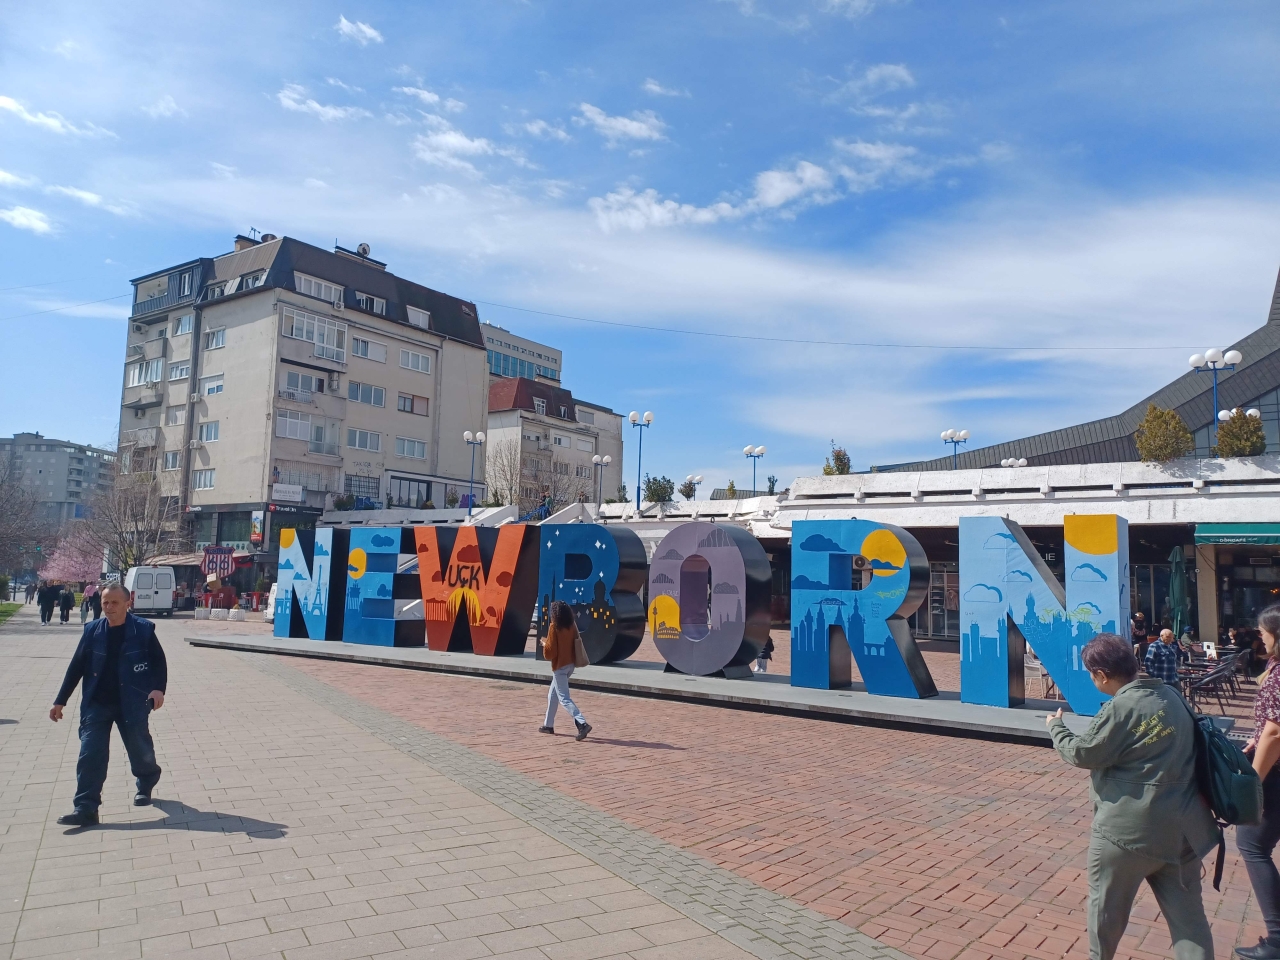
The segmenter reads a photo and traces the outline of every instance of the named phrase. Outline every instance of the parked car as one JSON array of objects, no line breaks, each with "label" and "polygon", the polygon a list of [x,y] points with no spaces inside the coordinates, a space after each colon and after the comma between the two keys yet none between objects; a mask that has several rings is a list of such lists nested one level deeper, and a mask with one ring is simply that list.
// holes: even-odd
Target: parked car
[{"label": "parked car", "polygon": [[152,615],[172,616],[174,606],[174,594],[175,578],[173,568],[168,566],[139,566],[128,569],[124,582],[125,589],[129,590],[132,601],[133,612],[141,616]]},{"label": "parked car", "polygon": [[273,622],[275,614],[275,607],[278,585],[277,583],[272,583],[262,611],[264,622]]}]

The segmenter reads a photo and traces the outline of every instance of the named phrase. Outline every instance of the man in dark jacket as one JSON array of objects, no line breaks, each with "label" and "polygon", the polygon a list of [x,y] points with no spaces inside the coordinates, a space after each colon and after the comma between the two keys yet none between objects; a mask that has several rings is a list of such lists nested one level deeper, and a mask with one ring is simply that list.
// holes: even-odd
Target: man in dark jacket
[{"label": "man in dark jacket", "polygon": [[63,585],[61,594],[59,598],[60,618],[60,623],[65,623],[69,622],[70,612],[75,605],[75,595],[74,588],[68,585]]},{"label": "man in dark jacket", "polygon": [[37,601],[41,614],[41,626],[46,625],[52,621],[53,611],[57,601],[58,589],[44,581],[37,591]]},{"label": "man in dark jacket", "polygon": [[149,711],[163,707],[168,665],[152,624],[129,613],[130,594],[119,584],[114,582],[102,590],[103,619],[87,624],[49,715],[54,722],[62,719],[64,707],[77,684],[83,681],[79,734],[81,742],[73,813],[58,818],[60,825],[87,826],[97,824],[102,788],[106,778],[111,727],[116,724],[126,748],[137,787],[134,805],[150,805],[152,792],[161,775],[148,725]]}]

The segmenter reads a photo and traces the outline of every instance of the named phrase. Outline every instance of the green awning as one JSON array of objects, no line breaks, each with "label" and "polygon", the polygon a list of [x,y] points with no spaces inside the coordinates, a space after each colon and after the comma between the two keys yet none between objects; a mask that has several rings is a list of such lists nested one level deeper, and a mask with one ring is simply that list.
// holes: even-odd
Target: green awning
[{"label": "green awning", "polygon": [[1280,523],[1202,523],[1196,525],[1194,539],[1196,543],[1250,545],[1280,545]]}]

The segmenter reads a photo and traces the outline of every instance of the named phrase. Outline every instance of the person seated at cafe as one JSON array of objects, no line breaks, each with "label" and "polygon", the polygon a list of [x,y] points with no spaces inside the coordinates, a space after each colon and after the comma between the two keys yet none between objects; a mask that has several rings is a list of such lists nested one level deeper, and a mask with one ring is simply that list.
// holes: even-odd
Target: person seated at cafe
[{"label": "person seated at cafe", "polygon": [[1143,612],[1138,611],[1131,620],[1131,639],[1135,649],[1135,654],[1141,657],[1145,655],[1148,637],[1148,626]]},{"label": "person seated at cafe", "polygon": [[1162,630],[1156,640],[1149,645],[1144,661],[1145,672],[1151,677],[1163,680],[1166,684],[1175,688],[1179,688],[1178,655],[1173,631],[1167,628]]}]

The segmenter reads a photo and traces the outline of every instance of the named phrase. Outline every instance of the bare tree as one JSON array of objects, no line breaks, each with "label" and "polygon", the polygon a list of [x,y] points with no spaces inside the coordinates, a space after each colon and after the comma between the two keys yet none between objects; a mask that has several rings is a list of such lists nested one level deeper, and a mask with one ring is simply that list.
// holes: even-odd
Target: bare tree
[{"label": "bare tree", "polygon": [[180,518],[177,497],[164,496],[155,473],[149,472],[132,472],[118,475],[112,487],[99,493],[89,504],[88,518],[79,532],[81,540],[90,548],[108,555],[113,566],[122,571],[144,563],[156,556],[180,550],[184,546],[180,533]]},{"label": "bare tree", "polygon": [[11,457],[0,458],[0,570],[21,573],[24,569],[37,567],[56,540],[56,525],[43,514],[35,494],[22,481],[22,477]]},{"label": "bare tree", "polygon": [[507,504],[518,503],[521,495],[521,468],[522,450],[521,441],[517,438],[509,438],[490,444],[486,452],[486,474],[491,497],[497,497]]},{"label": "bare tree", "polygon": [[[592,500],[593,484],[589,469],[585,477],[578,477],[575,464],[561,458],[553,451],[544,456],[530,456],[525,458],[522,465],[522,492],[520,507],[522,512],[527,512],[551,500],[551,509],[555,511],[579,499]],[[533,491],[533,496],[523,495],[528,491]]]}]

